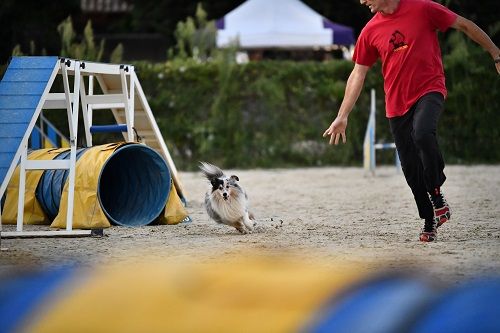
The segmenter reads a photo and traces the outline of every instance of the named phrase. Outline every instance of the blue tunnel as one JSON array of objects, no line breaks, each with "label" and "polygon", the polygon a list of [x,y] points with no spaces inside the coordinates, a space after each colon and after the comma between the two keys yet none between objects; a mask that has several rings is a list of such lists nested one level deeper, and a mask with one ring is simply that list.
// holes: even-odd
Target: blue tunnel
[{"label": "blue tunnel", "polygon": [[[164,208],[171,189],[171,176],[167,165],[162,156],[152,149],[142,144],[126,144],[115,150],[103,165],[99,175],[97,191],[97,196],[102,209],[111,224],[125,226],[141,226],[150,224],[156,220],[162,212]],[[36,190],[36,197],[48,217],[52,220],[57,216],[64,185],[68,176],[68,170],[46,170],[42,176]],[[57,155],[56,159],[69,159],[69,150]],[[77,150],[77,160],[86,153],[90,147]],[[77,167],[96,167],[92,165],[80,165]]]}]

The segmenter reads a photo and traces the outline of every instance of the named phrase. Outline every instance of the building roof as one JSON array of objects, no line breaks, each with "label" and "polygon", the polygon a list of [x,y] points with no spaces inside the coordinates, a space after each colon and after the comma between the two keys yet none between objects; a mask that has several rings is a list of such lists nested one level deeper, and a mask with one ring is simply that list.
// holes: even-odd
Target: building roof
[{"label": "building roof", "polygon": [[92,12],[111,13],[115,13],[128,12],[133,9],[133,5],[128,2],[124,0],[80,0],[80,6],[83,12]]}]

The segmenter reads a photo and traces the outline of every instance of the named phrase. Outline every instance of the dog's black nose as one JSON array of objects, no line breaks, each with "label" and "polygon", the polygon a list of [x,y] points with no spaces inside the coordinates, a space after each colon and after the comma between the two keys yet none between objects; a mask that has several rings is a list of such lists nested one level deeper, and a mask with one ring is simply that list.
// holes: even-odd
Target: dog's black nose
[{"label": "dog's black nose", "polygon": [[223,193],[223,197],[227,197],[228,194],[227,193]]}]

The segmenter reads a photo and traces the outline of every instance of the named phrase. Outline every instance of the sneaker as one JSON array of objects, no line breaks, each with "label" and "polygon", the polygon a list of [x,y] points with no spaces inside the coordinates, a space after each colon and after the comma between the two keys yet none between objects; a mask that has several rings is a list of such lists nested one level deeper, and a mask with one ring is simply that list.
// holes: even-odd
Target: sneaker
[{"label": "sneaker", "polygon": [[436,240],[437,238],[437,233],[436,231],[428,232],[423,231],[420,233],[419,240],[422,242],[432,242]]},{"label": "sneaker", "polygon": [[428,194],[433,207],[434,213],[434,218],[436,222],[436,228],[449,221],[451,217],[451,210],[448,204],[439,188],[435,188],[434,193]]},{"label": "sneaker", "polygon": [[421,232],[419,238],[420,241],[425,242],[431,242],[436,240],[437,238],[437,224],[435,219],[431,219],[425,221],[424,227]]}]

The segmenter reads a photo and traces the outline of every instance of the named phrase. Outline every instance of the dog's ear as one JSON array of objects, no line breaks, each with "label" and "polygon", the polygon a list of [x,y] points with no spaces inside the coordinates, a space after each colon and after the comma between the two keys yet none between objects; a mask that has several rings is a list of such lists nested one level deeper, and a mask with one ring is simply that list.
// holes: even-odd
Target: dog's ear
[{"label": "dog's ear", "polygon": [[235,180],[238,181],[239,181],[239,180],[238,176],[234,175],[231,175],[230,178]]},{"label": "dog's ear", "polygon": [[212,180],[211,178],[211,183],[213,187],[214,188],[218,188],[220,184],[224,183],[219,179],[217,178],[213,178]]}]

